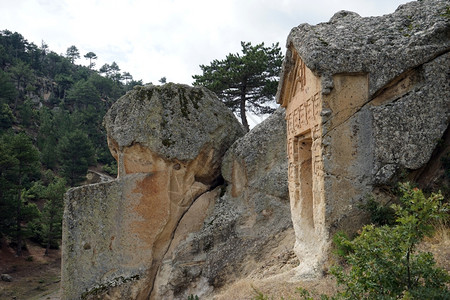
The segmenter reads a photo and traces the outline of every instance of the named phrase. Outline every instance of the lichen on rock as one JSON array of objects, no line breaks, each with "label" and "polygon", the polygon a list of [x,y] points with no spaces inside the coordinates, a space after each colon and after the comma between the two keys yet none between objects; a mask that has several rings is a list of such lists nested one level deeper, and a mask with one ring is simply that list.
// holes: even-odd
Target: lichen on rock
[{"label": "lichen on rock", "polygon": [[[177,239],[165,257],[156,280],[153,296],[157,299],[186,299],[191,293],[208,300],[224,285],[234,280],[245,277],[249,269],[248,262],[257,260],[271,251],[280,240],[283,232],[292,227],[287,185],[286,130],[283,110],[279,109],[271,116],[235,142],[225,154],[222,165],[222,172],[226,185],[215,191],[215,195],[210,204],[207,216],[202,215],[201,227],[189,234],[176,233]],[[192,218],[188,212],[184,218]]]},{"label": "lichen on rock", "polygon": [[149,85],[145,86],[138,86],[117,101],[111,108],[105,116],[104,123],[108,133],[108,138],[114,141],[118,148],[139,144],[149,149],[155,154],[168,160],[176,159],[185,162],[193,160],[207,146],[222,150],[218,155],[223,155],[223,149],[230,145],[234,141],[235,137],[243,134],[242,128],[233,115],[217,97],[214,93],[202,87],[190,87],[186,85],[169,83],[162,86]]},{"label": "lichen on rock", "polygon": [[[440,0],[423,0],[410,2],[400,6],[394,13],[381,16],[364,18],[353,12],[343,11],[338,12],[331,18],[329,22],[312,25],[305,23],[293,28],[288,36],[287,43],[288,52],[295,49],[307,65],[316,75],[321,76],[323,81],[322,92],[328,94],[333,87],[332,75],[342,73],[370,73],[369,95],[372,96],[392,79],[406,71],[418,66],[449,50],[449,19],[446,13],[448,9],[448,1]],[[290,62],[286,59],[284,70],[289,69]]]}]

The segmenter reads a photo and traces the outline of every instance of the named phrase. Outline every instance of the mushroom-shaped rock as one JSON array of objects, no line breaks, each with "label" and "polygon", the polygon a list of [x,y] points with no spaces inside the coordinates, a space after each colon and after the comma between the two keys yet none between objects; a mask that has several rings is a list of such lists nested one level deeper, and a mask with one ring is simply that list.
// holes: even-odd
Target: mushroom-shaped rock
[{"label": "mushroom-shaped rock", "polygon": [[117,101],[107,113],[104,120],[111,152],[118,162],[119,178],[109,182],[79,187],[71,190],[66,194],[63,233],[62,299],[89,299],[93,297],[102,298],[106,295],[115,299],[149,299],[156,274],[161,265],[161,261],[171,244],[175,232],[179,226],[189,226],[179,222],[196,200],[216,186],[219,181],[222,156],[236,139],[244,134],[242,127],[234,116],[213,93],[202,87],[192,87],[170,83],[163,86],[138,86]]},{"label": "mushroom-shaped rock", "polygon": [[108,135],[108,143],[113,156],[118,160],[119,170],[119,177],[124,174],[143,172],[152,172],[160,169],[158,162],[153,159],[163,160],[172,164],[175,169],[184,168],[197,163],[194,173],[201,182],[213,180],[218,174],[221,158],[230,145],[239,137],[243,135],[242,127],[231,112],[220,102],[215,94],[202,87],[192,87],[185,85],[170,83],[162,86],[138,86],[117,101],[106,114],[104,122]]}]

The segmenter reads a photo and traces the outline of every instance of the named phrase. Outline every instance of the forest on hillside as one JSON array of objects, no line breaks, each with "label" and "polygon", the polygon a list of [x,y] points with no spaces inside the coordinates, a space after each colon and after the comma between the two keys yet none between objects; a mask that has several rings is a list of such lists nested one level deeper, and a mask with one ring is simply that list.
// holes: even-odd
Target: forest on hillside
[{"label": "forest on hillside", "polygon": [[[122,71],[115,61],[95,69],[97,56],[93,51],[81,55],[75,45],[69,46],[64,56],[53,52],[44,41],[38,46],[27,41],[20,33],[3,30],[0,34],[0,246],[5,243],[16,249],[16,255],[21,256],[27,238],[39,243],[48,249],[57,246],[61,236],[61,225],[63,209],[63,196],[67,188],[84,183],[89,166],[94,167],[112,175],[116,175],[117,166],[108,149],[105,130],[102,124],[104,115],[115,101],[136,85],[143,85],[142,80],[135,81],[129,72]],[[228,54],[225,59],[212,61],[210,65],[200,65],[203,74],[193,76],[193,84],[205,86],[217,94],[220,100],[234,112],[239,114],[244,128],[249,130],[246,114],[247,109],[256,114],[272,113],[283,57],[279,43],[266,47],[263,42],[254,46],[247,42],[241,42],[242,54]],[[89,66],[77,65],[76,61],[84,58]],[[166,83],[166,77],[161,77],[160,83]]]},{"label": "forest on hillside", "polygon": [[[68,47],[65,55],[54,53],[44,42],[39,46],[29,42],[19,33],[3,30],[0,34],[0,246],[6,244],[14,248],[19,256],[26,247],[25,240],[30,239],[47,248],[56,247],[61,236],[61,224],[63,209],[63,195],[68,188],[81,184],[85,179],[86,172],[90,166],[100,167],[112,176],[117,172],[116,164],[108,149],[105,130],[102,125],[104,114],[115,101],[136,85],[143,85],[142,80],[137,81],[127,72],[122,72],[116,62],[104,65],[96,71],[95,65],[96,55],[93,51],[81,55],[75,45]],[[80,59],[87,59],[90,65],[84,66],[74,63]]]}]

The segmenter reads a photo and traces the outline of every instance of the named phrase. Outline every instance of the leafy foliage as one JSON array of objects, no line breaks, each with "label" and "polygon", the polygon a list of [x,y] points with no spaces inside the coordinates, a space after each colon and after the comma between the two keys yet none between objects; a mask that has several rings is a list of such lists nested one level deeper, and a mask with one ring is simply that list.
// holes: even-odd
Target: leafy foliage
[{"label": "leafy foliage", "polygon": [[343,258],[347,257],[352,251],[352,248],[345,242],[349,240],[349,239],[348,235],[344,232],[342,231],[338,231],[333,237],[334,251],[333,251],[338,257]]},{"label": "leafy foliage", "polygon": [[418,188],[413,188],[408,184],[402,184],[400,188],[402,193],[401,199],[402,205],[392,205],[397,217],[395,225],[391,226],[386,225],[377,227],[372,224],[364,227],[360,235],[351,241],[341,241],[353,250],[347,257],[347,261],[351,266],[351,270],[347,274],[341,267],[337,267],[331,272],[336,276],[338,283],[344,287],[343,291],[332,299],[396,299],[400,298],[409,299],[443,299],[442,297],[450,297],[450,292],[446,286],[450,281],[450,276],[443,270],[436,267],[435,262],[431,253],[416,253],[416,245],[426,236],[430,236],[434,229],[433,224],[437,221],[448,217],[448,205],[442,203],[443,198],[441,194],[433,194],[427,198]]},{"label": "leafy foliage", "polygon": [[[414,188],[408,183],[400,184],[400,191],[402,195],[400,199],[401,205],[391,205],[392,209],[396,215],[395,224],[378,226],[372,224],[365,226],[359,236],[351,240],[343,234],[336,235],[336,240],[340,246],[348,250],[346,257],[347,263],[350,267],[350,271],[345,271],[341,266],[333,267],[332,274],[336,277],[338,285],[342,286],[341,291],[332,296],[321,295],[299,287],[297,291],[301,299],[308,300],[319,299],[323,300],[356,299],[450,299],[450,275],[444,270],[437,267],[432,254],[427,252],[417,252],[417,245],[426,236],[431,236],[434,231],[434,225],[449,219],[449,204],[445,202],[441,193],[433,193],[427,199],[421,190]],[[268,299],[262,294],[257,299]]]},{"label": "leafy foliage", "polygon": [[248,132],[249,129],[246,113],[246,109],[258,114],[272,113],[274,110],[268,103],[274,100],[278,84],[282,61],[282,56],[281,49],[278,44],[274,44],[270,47],[265,47],[263,43],[253,46],[248,42],[241,42],[242,50],[242,55],[238,53],[234,54],[228,54],[224,60],[213,60],[210,65],[199,65],[204,74],[193,76],[194,81],[193,85],[202,85],[215,92],[222,101],[234,112],[240,113],[242,123]]},{"label": "leafy foliage", "polygon": [[395,224],[396,215],[395,214],[395,210],[390,206],[382,204],[376,201],[372,198],[367,199],[369,200],[361,207],[369,213],[371,221],[373,224],[381,226],[384,225],[391,225]]}]

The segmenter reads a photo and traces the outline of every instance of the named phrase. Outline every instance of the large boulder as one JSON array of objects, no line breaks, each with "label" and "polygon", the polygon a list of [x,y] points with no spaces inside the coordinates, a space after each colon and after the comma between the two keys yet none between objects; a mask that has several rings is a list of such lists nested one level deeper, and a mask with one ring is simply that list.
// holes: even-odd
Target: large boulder
[{"label": "large boulder", "polygon": [[[225,155],[222,165],[222,172],[226,185],[212,192],[208,198],[198,199],[192,207],[193,211],[188,211],[180,223],[192,223],[189,219],[199,220],[196,230],[191,231],[181,230],[175,233],[174,242],[164,258],[156,279],[153,297],[157,299],[185,299],[191,294],[207,299],[211,298],[219,288],[231,281],[246,277],[259,259],[278,245],[283,236],[283,232],[292,227],[288,197],[285,114],[280,108],[270,117],[234,143]],[[203,210],[203,214],[197,213]]]},{"label": "large boulder", "polygon": [[153,156],[177,164],[183,169],[189,164],[201,162],[193,175],[201,182],[209,182],[215,179],[219,173],[221,159],[226,150],[243,131],[233,114],[218,100],[214,93],[204,88],[169,83],[162,86],[138,86],[116,102],[107,113],[104,120],[111,152],[118,161],[119,171],[119,177],[124,174],[155,171],[159,167],[150,160]]},{"label": "large boulder", "polygon": [[[221,103],[213,93],[204,88],[173,84],[161,86],[138,86],[117,101],[107,113],[104,120],[111,152],[118,162],[119,178],[114,181],[71,189],[66,195],[63,230],[62,277],[63,299],[94,298],[112,297],[116,299],[148,299],[152,291],[155,276],[180,224],[180,220],[195,202],[202,202],[221,181],[220,170],[222,158],[226,151],[237,138],[243,135],[243,129],[231,112]],[[195,219],[192,224],[181,224],[195,228]]]}]

